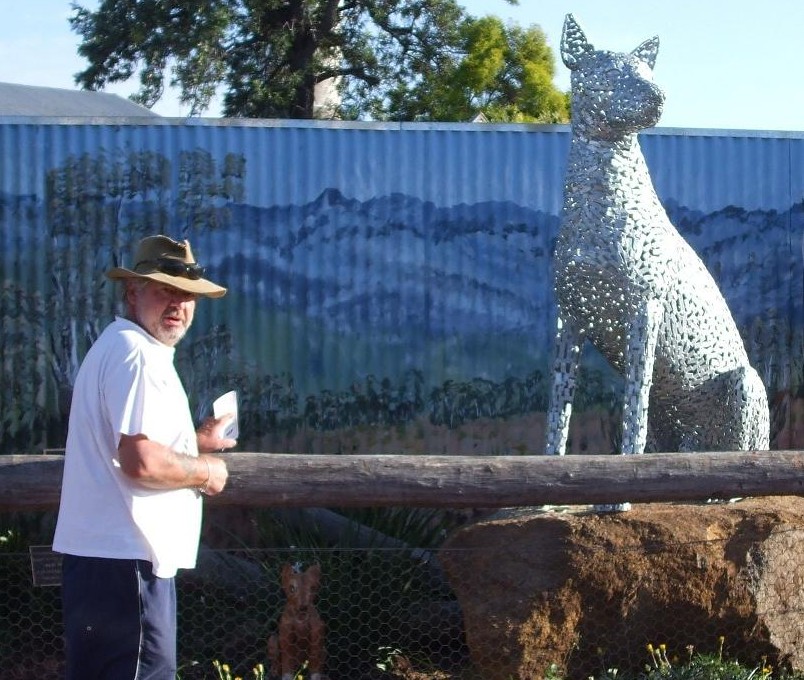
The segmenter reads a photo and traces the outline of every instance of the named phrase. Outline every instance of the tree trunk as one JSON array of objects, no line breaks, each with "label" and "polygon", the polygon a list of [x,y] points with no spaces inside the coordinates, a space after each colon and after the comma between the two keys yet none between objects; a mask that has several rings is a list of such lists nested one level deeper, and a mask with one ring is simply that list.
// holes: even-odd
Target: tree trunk
[{"label": "tree trunk", "polygon": [[[658,453],[632,456],[606,455],[531,456],[325,455],[278,454],[241,452],[221,454],[230,468],[229,482],[223,494],[205,500],[213,504],[259,507],[451,507],[455,508],[531,506],[550,504],[582,505],[603,503],[685,501],[755,496],[804,495],[804,451],[765,451],[728,453]],[[63,457],[51,455],[1,455],[0,460],[0,510],[49,509],[58,505]]]}]

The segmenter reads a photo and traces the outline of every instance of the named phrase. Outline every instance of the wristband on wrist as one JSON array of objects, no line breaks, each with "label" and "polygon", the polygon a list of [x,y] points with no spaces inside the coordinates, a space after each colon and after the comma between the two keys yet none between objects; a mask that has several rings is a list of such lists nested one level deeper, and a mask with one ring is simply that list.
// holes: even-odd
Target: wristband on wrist
[{"label": "wristband on wrist", "polygon": [[210,464],[208,458],[204,457],[204,461],[206,464],[207,471],[207,475],[206,479],[199,489],[200,492],[205,494],[208,490],[208,486],[210,479],[211,475],[211,471]]}]

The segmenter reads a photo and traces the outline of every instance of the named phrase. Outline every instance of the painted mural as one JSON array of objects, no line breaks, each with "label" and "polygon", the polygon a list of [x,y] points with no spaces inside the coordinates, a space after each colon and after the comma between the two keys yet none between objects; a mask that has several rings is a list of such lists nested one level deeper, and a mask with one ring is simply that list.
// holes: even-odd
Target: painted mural
[{"label": "painted mural", "polygon": [[[195,325],[176,357],[198,419],[209,413],[211,401],[226,390],[238,389],[242,418],[239,450],[311,453],[537,454],[542,452],[553,313],[550,272],[569,134],[565,127],[252,123],[119,125],[23,124],[0,122],[0,229],[2,236],[0,436],[5,454],[63,447],[73,379],[81,358],[115,311],[119,293],[101,274],[126,259],[137,239],[154,232],[191,240],[196,257],[231,291],[221,304],[199,304]],[[772,448],[804,447],[804,136],[717,134],[673,131],[643,135],[642,142],[655,185],[672,221],[703,259],[722,289],[770,397]],[[585,354],[569,448],[572,453],[608,453],[617,449],[620,384],[603,360],[590,350]]]}]

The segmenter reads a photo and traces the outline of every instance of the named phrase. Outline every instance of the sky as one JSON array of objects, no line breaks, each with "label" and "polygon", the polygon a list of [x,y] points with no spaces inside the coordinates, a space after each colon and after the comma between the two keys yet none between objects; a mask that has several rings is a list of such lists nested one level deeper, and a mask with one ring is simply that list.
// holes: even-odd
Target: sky
[{"label": "sky", "polygon": [[[615,51],[629,51],[656,34],[661,42],[653,77],[666,94],[665,110],[658,126],[713,129],[804,131],[804,2],[793,0],[520,0],[518,7],[501,0],[458,0],[471,14],[478,16],[492,14],[522,26],[539,25],[546,35],[556,59],[556,85],[563,90],[569,89],[569,72],[561,62],[558,51],[565,14],[572,13],[594,47]],[[0,6],[6,10],[0,23],[0,82],[75,89],[74,75],[88,65],[77,53],[80,37],[69,29],[70,0],[0,0]],[[173,93],[155,106],[153,111],[166,116],[186,116],[188,111]],[[105,91],[125,96],[136,90],[136,82],[109,86]],[[81,5],[95,9],[98,0],[78,0]],[[204,116],[220,115],[217,106]]]}]

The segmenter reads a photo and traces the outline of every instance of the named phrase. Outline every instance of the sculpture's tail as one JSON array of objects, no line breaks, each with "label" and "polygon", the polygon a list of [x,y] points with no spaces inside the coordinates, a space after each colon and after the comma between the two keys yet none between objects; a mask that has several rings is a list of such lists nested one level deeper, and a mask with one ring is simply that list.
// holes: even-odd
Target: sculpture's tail
[{"label": "sculpture's tail", "polygon": [[770,445],[769,422],[769,411],[767,393],[763,383],[756,370],[747,365],[743,370],[743,379],[737,383],[738,392],[736,396],[742,403],[742,430],[740,438],[742,450],[768,450]]}]

